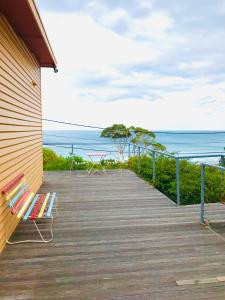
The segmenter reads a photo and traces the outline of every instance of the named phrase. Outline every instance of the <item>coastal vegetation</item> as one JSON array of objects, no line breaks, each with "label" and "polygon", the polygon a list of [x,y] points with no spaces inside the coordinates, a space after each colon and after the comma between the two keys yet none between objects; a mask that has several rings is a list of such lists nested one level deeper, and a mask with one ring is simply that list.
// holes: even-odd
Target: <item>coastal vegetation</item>
[{"label": "coastal vegetation", "polygon": [[[175,159],[159,156],[156,159],[156,179],[153,183],[152,176],[152,158],[147,155],[141,155],[140,161],[138,157],[131,157],[128,162],[128,167],[132,170],[139,176],[151,184],[152,184],[159,190],[175,202],[176,202],[176,164]],[[180,182],[181,204],[187,205],[188,204],[196,204],[200,202],[200,188],[201,174],[200,165],[187,160],[180,160]],[[206,192],[206,202],[215,202],[224,201],[224,184],[225,186],[224,178],[218,170],[211,168],[206,168],[206,184],[205,188]]]},{"label": "coastal vegetation", "polygon": [[132,144],[132,151],[133,155],[135,155],[139,146],[144,147],[148,147],[154,150],[165,151],[166,147],[156,141],[156,135],[151,131],[147,129],[139,127],[135,127],[133,126],[127,127],[123,124],[114,124],[111,126],[106,128],[102,131],[100,136],[104,138],[108,138],[114,142],[122,161],[124,160],[124,152],[128,143]]},{"label": "coastal vegetation", "polygon": [[[160,156],[156,157],[156,179],[153,183],[152,176],[152,157],[146,154],[142,154],[139,159],[137,156],[133,156],[126,162],[122,163],[113,159],[103,160],[102,163],[106,169],[128,168],[133,171],[139,176],[151,184],[152,184],[159,190],[175,202],[176,200],[176,164],[174,159]],[[180,160],[180,181],[181,203],[185,205],[190,204],[195,204],[200,202],[200,165],[187,160]],[[44,170],[48,171],[55,170],[87,170],[90,166],[90,162],[79,156],[74,156],[62,157],[50,149],[44,147],[43,152],[43,160]],[[225,183],[220,171],[210,168],[206,170],[206,202],[215,202],[224,201],[224,187]]]},{"label": "coastal vegetation", "polygon": [[[117,149],[119,155],[118,160],[112,159],[107,159],[100,162],[106,169],[129,168],[142,178],[151,184],[175,202],[176,202],[176,164],[175,159],[159,155],[156,158],[156,178],[153,183],[152,164],[152,157],[144,151],[139,157],[137,151],[138,147],[147,147],[153,150],[166,151],[166,147],[158,142],[154,133],[144,128],[131,126],[127,127],[123,124],[115,124],[101,131],[101,137],[111,140]],[[180,160],[180,186],[181,204],[195,204],[200,202],[200,186],[201,174],[200,165],[189,160]],[[92,163],[80,156],[74,156],[70,155],[66,157],[59,156],[53,151],[44,147],[43,154],[43,158],[44,170],[86,170],[90,167]],[[206,202],[215,202],[224,201],[224,176],[221,176],[221,172],[209,167],[206,171]],[[125,162],[125,152],[128,142],[131,146],[130,153],[131,157]],[[96,168],[101,167],[97,165]]]},{"label": "coastal vegetation", "polygon": [[131,132],[129,130],[125,125],[121,124],[115,124],[111,126],[104,129],[101,133],[100,137],[110,139],[114,144],[118,151],[118,155],[123,162],[124,158],[124,152],[131,136]]},{"label": "coastal vegetation", "polygon": [[[87,170],[90,166],[92,163],[89,161],[84,159],[83,157],[75,155],[71,155],[64,157],[57,154],[52,150],[48,148],[43,148],[43,167],[44,171],[63,170]],[[129,163],[125,162],[119,162],[113,159],[106,159],[101,161],[101,163],[106,169],[110,169],[127,168]],[[99,167],[100,169],[100,164]]]}]

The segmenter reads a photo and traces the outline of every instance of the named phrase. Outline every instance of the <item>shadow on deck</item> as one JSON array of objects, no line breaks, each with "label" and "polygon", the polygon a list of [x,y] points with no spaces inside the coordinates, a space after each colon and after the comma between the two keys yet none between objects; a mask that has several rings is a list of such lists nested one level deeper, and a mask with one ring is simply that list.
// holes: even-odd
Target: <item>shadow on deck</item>
[{"label": "shadow on deck", "polygon": [[[225,276],[225,242],[214,233],[199,224],[199,209],[198,205],[183,207],[178,207],[164,195],[140,179],[130,171],[110,171],[107,176],[99,175],[88,176],[84,171],[76,171],[71,174],[67,172],[47,172],[41,192],[48,191],[56,191],[58,195],[58,205],[59,213],[54,225],[54,241],[49,244],[23,244],[12,246],[7,246],[0,258],[0,299],[34,299],[115,300],[150,300],[177,299],[181,300],[208,299],[225,299],[225,282],[221,282],[210,280],[219,276]],[[15,238],[32,238],[35,232],[31,226],[20,224],[16,230]],[[224,214],[220,204],[209,205],[211,216],[216,219]],[[176,280],[206,279],[208,283],[176,285]],[[218,230],[223,231],[224,226],[220,226]],[[42,229],[45,230],[47,224],[43,224]]]}]

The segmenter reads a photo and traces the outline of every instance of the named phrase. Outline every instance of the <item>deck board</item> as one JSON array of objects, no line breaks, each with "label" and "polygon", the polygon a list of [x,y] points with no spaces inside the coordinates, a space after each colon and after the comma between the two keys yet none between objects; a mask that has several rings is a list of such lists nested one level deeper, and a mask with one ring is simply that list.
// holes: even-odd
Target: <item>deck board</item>
[{"label": "deck board", "polygon": [[[225,241],[211,231],[199,224],[199,205],[194,205],[183,207],[178,207],[165,196],[129,171],[109,171],[107,176],[96,174],[90,177],[83,171],[75,171],[71,173],[66,172],[46,172],[44,183],[40,192],[56,191],[58,195],[58,206],[59,214],[55,221],[54,228],[54,241],[49,244],[23,244],[12,246],[7,246],[0,258],[0,299],[42,299],[109,300],[124,300],[221,299],[225,299],[225,282],[219,282],[189,285],[177,286],[176,280],[206,279],[225,275]],[[211,204],[207,206],[208,215],[212,221],[224,221],[225,207],[220,204]],[[14,238],[29,238],[34,236],[35,232],[33,227],[29,224],[20,224],[17,229]],[[224,223],[215,224],[215,230],[225,237],[225,228]],[[40,228],[47,234],[47,224],[43,223]]]}]

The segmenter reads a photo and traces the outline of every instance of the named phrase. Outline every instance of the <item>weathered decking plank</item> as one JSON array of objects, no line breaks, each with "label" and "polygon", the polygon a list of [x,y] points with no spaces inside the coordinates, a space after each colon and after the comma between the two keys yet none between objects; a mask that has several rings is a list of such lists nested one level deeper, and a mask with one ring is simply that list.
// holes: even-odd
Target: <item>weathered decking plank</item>
[{"label": "weathered decking plank", "polygon": [[[216,234],[199,224],[199,206],[178,207],[164,195],[137,177],[131,171],[110,171],[107,176],[99,175],[89,176],[83,171],[72,172],[49,172],[45,174],[45,182],[41,191],[56,191],[58,195],[59,214],[54,225],[54,241],[49,244],[23,244],[12,246],[7,246],[0,258],[0,299],[33,299],[118,300],[127,299],[131,300],[182,299],[225,299],[225,282],[217,282],[178,286],[175,281],[181,280],[202,279],[225,276],[225,241],[219,238]],[[225,207],[219,204],[208,205],[209,215],[213,220],[223,220]],[[15,238],[27,238],[33,236],[35,232],[30,224],[22,224],[16,229]],[[225,227],[219,224],[214,228],[225,237]],[[46,233],[47,224],[43,223],[40,228]]]}]

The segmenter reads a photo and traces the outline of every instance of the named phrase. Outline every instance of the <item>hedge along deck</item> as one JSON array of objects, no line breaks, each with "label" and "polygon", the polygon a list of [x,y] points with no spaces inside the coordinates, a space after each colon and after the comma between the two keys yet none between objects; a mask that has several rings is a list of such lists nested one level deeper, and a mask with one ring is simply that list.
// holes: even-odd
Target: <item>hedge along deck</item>
[{"label": "hedge along deck", "polygon": [[[42,182],[43,175],[42,152],[42,112],[41,89],[41,67],[56,67],[56,61],[35,5],[34,0],[21,0],[19,6],[15,6],[14,0],[2,0],[0,3],[0,172],[0,190],[16,176],[22,173],[24,173],[30,189],[35,195]],[[18,224],[19,219],[11,214],[1,194],[0,199],[0,253],[5,245],[5,241],[8,240]]]}]

